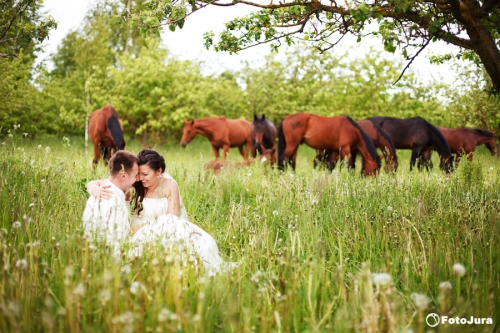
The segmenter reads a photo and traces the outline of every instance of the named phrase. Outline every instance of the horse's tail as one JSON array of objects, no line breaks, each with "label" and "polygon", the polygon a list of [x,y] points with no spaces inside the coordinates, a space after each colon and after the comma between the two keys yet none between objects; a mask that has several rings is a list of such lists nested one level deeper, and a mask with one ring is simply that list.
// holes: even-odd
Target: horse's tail
[{"label": "horse's tail", "polygon": [[283,121],[282,121],[279,126],[278,133],[278,167],[281,171],[282,170],[284,169],[285,159],[285,153],[286,143],[284,134],[283,129]]},{"label": "horse's tail", "polygon": [[426,120],[422,118],[420,118],[426,122],[431,131],[431,134],[432,144],[435,149],[441,157],[447,158],[451,157],[451,151],[448,143],[446,139],[440,131],[433,125]]},{"label": "horse's tail", "polygon": [[125,144],[122,129],[115,109],[111,107],[112,112],[110,117],[108,118],[107,125],[112,137],[117,150],[121,150],[124,149]]},{"label": "horse's tail", "polygon": [[372,140],[371,139],[366,133],[351,117],[347,116],[346,117],[351,123],[354,126],[358,129],[365,143],[366,148],[369,153],[371,158],[378,163],[378,166],[380,169],[381,163],[375,147]]}]

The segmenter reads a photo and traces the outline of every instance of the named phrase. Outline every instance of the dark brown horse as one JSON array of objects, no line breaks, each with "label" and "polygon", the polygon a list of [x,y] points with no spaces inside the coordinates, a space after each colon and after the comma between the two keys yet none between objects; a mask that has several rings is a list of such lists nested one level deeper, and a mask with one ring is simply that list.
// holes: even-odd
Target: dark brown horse
[{"label": "dark brown horse", "polygon": [[252,125],[251,133],[252,139],[252,157],[255,158],[257,153],[262,154],[264,150],[273,149],[275,145],[277,135],[277,131],[275,126],[273,122],[268,119],[266,119],[264,113],[261,118],[254,114],[254,121]]},{"label": "dark brown horse", "polygon": [[[484,144],[489,149],[492,156],[496,155],[496,138],[493,133],[479,129],[472,129],[464,127],[458,128],[437,127],[449,144],[451,153],[456,154],[454,159],[457,164],[460,160],[462,155],[467,155],[469,161],[473,161],[473,153],[478,145]],[[423,164],[431,164],[430,157],[433,150],[431,149],[421,152],[421,157],[424,161]]]},{"label": "dark brown horse", "polygon": [[223,152],[222,161],[226,160],[229,148],[238,147],[241,154],[246,162],[251,146],[251,127],[252,123],[243,119],[228,119],[222,116],[220,117],[214,117],[198,119],[190,121],[184,121],[183,135],[181,141],[181,146],[185,148],[190,141],[198,134],[207,137],[211,144],[216,160],[219,159],[219,149],[222,148]]},{"label": "dark brown horse", "polygon": [[123,128],[116,111],[110,104],[100,109],[93,111],[90,117],[89,130],[89,136],[93,143],[94,147],[94,155],[93,164],[96,165],[101,157],[101,153],[106,164],[109,159],[117,150],[121,150],[125,148],[125,143],[123,135]]},{"label": "dark brown horse", "polygon": [[363,158],[363,163],[362,172],[366,175],[376,175],[380,168],[380,160],[372,141],[360,127],[349,117],[344,116],[330,117],[320,116],[304,113],[297,113],[285,117],[281,124],[279,131],[278,154],[278,168],[283,169],[287,161],[295,171],[295,162],[299,144],[304,143],[315,149],[330,151],[339,151],[342,159],[350,156],[352,151],[359,151]]},{"label": "dark brown horse", "polygon": [[[386,162],[385,167],[386,172],[393,172],[397,171],[398,164],[395,146],[390,137],[378,126],[367,120],[358,121],[357,123],[370,138],[375,146],[381,150]],[[318,150],[314,162],[314,168],[319,163],[325,163],[332,169],[333,169],[340,155],[338,151],[330,151],[330,152]],[[352,150],[350,158],[349,165],[354,166],[357,153],[357,150]]]},{"label": "dark brown horse", "polygon": [[410,171],[412,170],[421,152],[428,150],[432,147],[440,154],[440,168],[448,173],[452,171],[452,163],[453,161],[449,146],[446,140],[439,130],[434,126],[421,117],[417,117],[405,119],[389,117],[375,117],[367,119],[380,127],[390,136],[394,144],[397,149],[411,149],[412,153],[410,163]]}]

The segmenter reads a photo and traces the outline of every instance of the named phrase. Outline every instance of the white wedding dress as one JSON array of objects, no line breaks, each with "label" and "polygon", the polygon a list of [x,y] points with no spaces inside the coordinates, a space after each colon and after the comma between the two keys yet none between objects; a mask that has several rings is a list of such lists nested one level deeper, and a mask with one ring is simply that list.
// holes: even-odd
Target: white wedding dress
[{"label": "white wedding dress", "polygon": [[[205,269],[205,273],[209,276],[213,276],[220,272],[227,271],[238,264],[226,262],[219,256],[217,245],[213,237],[198,226],[187,220],[187,214],[181,199],[181,218],[171,214],[166,214],[168,207],[168,201],[166,197],[161,198],[144,198],[142,203],[143,207],[140,216],[132,215],[131,220],[131,227],[142,225],[140,229],[134,233],[131,239],[133,246],[132,255],[136,256],[140,256],[146,247],[151,245],[156,246],[159,242],[167,253],[184,253],[183,259],[196,264],[201,261]],[[168,174],[163,176],[170,178]]]}]

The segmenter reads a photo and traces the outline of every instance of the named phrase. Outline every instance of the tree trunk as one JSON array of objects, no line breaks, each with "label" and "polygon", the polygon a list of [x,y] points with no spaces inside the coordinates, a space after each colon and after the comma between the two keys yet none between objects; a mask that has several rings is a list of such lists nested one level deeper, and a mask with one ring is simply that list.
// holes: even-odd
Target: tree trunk
[{"label": "tree trunk", "polygon": [[473,49],[479,57],[491,79],[495,93],[500,93],[500,52],[490,32],[485,25],[484,21],[485,17],[476,1],[470,0],[466,0],[462,1],[458,0],[450,1],[452,11],[455,17],[459,21],[463,24],[473,45]]}]

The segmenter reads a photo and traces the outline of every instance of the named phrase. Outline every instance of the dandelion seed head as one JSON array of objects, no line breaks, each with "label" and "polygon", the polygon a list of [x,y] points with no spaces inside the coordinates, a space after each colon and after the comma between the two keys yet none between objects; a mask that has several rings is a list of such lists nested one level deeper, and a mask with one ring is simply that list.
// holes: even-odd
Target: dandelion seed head
[{"label": "dandelion seed head", "polygon": [[111,292],[109,290],[105,289],[105,290],[100,291],[98,297],[99,300],[102,304],[106,304],[111,298]]},{"label": "dandelion seed head", "polygon": [[451,290],[452,288],[452,286],[450,282],[446,281],[439,283],[439,289],[441,289],[443,291]]},{"label": "dandelion seed head", "polygon": [[387,211],[392,211],[393,209],[393,207],[392,206],[388,206],[387,209]]},{"label": "dandelion seed head", "polygon": [[455,263],[453,266],[453,272],[460,277],[463,277],[465,274],[466,270],[464,266],[460,263]]},{"label": "dandelion seed head", "polygon": [[131,271],[131,267],[127,265],[123,266],[121,269],[121,273],[126,274],[124,275],[128,275]]},{"label": "dandelion seed head", "polygon": [[75,289],[73,290],[73,294],[79,296],[84,296],[85,292],[85,285],[84,287],[83,283],[79,283]]},{"label": "dandelion seed head", "polygon": [[25,259],[19,259],[21,260],[17,260],[15,266],[17,268],[20,270],[24,270],[28,269],[29,265],[27,260]]},{"label": "dandelion seed head", "polygon": [[422,311],[426,310],[429,303],[430,303],[430,299],[425,295],[417,293],[412,293],[410,296],[414,303],[417,308]]},{"label": "dandelion seed head", "polygon": [[22,222],[16,221],[12,224],[12,227],[16,229],[20,228],[22,224],[20,223]]},{"label": "dandelion seed head", "polygon": [[273,212],[273,215],[277,216],[279,213],[277,210],[273,210],[272,214]]},{"label": "dandelion seed head", "polygon": [[387,273],[378,273],[372,275],[372,280],[375,285],[386,286],[388,286],[392,281],[392,276]]},{"label": "dandelion seed head", "polygon": [[139,282],[135,281],[131,284],[130,291],[131,293],[135,295],[138,293],[141,287],[141,284]]}]

